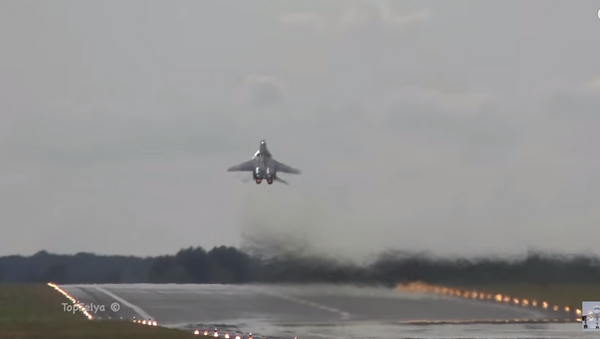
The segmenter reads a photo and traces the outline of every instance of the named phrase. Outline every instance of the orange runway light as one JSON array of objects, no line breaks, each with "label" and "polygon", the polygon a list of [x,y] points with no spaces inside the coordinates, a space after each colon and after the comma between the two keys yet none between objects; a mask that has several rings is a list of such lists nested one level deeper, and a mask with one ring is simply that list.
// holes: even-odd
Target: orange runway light
[{"label": "orange runway light", "polygon": [[[419,282],[399,285],[399,290],[406,290],[414,292],[427,292],[465,298],[494,300],[501,303],[512,304],[523,307],[540,307],[547,309],[551,306],[554,311],[558,311],[563,310],[570,313],[571,308],[567,306],[551,305],[546,301],[540,302],[524,298],[517,298],[506,295],[484,293],[480,291],[468,290],[463,290],[441,286],[431,285]],[[564,321],[559,319],[515,319],[511,320],[502,319],[498,320],[489,320],[492,322],[506,323],[515,322],[559,322]],[[440,321],[422,321],[422,323],[458,323],[460,322]],[[581,315],[581,310],[574,310],[577,315]],[[565,319],[566,322],[570,322],[574,319]]]}]

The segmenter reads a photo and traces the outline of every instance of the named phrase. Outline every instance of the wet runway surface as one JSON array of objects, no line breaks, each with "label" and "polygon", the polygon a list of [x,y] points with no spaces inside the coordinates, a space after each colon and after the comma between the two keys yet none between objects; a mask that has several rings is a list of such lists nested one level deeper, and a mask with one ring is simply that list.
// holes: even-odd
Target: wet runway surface
[{"label": "wet runway surface", "polygon": [[[189,330],[218,328],[231,333],[251,333],[270,338],[480,338],[570,338],[581,334],[580,323],[558,324],[547,323],[537,324],[482,324],[446,325],[412,325],[405,322],[416,320],[463,320],[544,319],[554,315],[537,310],[481,301],[443,297],[435,295],[409,293],[380,288],[324,285],[299,285],[295,286],[249,285],[238,286],[222,285],[167,285],[134,284],[130,285],[65,285],[61,287],[72,296],[85,303],[104,306],[104,313],[94,315],[103,318],[151,318],[161,325]],[[118,311],[111,307],[114,302],[119,304]]]}]

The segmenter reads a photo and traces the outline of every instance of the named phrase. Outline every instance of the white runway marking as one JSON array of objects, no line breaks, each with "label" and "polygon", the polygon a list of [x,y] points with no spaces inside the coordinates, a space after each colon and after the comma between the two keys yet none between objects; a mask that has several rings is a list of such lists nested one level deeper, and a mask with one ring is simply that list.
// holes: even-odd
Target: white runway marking
[{"label": "white runway marking", "polygon": [[258,290],[262,293],[293,302],[310,306],[320,309],[339,314],[342,320],[348,320],[350,317],[350,313],[334,308],[308,301],[277,293],[271,292],[267,292],[263,290]]},{"label": "white runway marking", "polygon": [[143,319],[150,319],[148,318],[154,319],[154,318],[144,311],[144,310],[137,306],[132,304],[124,299],[101,287],[96,285],[91,286],[101,292],[111,297],[119,302],[123,305],[127,306],[132,309]]}]

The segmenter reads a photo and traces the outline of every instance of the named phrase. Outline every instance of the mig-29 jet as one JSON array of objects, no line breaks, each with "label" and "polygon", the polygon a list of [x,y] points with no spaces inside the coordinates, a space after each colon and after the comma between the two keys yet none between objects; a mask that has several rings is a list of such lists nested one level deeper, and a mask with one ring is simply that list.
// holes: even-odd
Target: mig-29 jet
[{"label": "mig-29 jet", "polygon": [[[596,329],[600,329],[600,323],[599,325],[600,315],[600,306],[596,304],[591,311],[590,310],[586,316],[585,313],[582,317],[582,321],[584,322],[584,329],[588,329],[587,321],[590,320],[595,319],[596,321]],[[585,310],[582,311],[585,312]]]},{"label": "mig-29 jet", "polygon": [[266,140],[260,140],[259,149],[250,160],[238,165],[232,167],[228,169],[228,172],[252,172],[253,179],[258,185],[265,179],[269,185],[276,181],[286,184],[289,184],[285,181],[277,176],[278,172],[293,174],[301,174],[301,171],[293,168],[275,160],[267,149]]}]

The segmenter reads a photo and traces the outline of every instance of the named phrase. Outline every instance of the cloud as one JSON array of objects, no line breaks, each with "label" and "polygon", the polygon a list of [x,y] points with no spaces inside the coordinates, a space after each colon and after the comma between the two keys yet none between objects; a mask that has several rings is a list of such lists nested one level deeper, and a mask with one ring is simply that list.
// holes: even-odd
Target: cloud
[{"label": "cloud", "polygon": [[384,22],[391,26],[401,27],[412,24],[428,21],[432,15],[430,11],[425,9],[421,9],[410,13],[408,13],[405,15],[394,15],[390,12],[386,12],[390,15],[388,16],[384,16]]},{"label": "cloud", "polygon": [[465,156],[472,160],[500,160],[507,150],[514,146],[518,138],[518,130],[512,125],[508,119],[498,112],[494,104],[497,98],[489,93],[473,92],[449,93],[433,88],[407,87],[399,90],[388,96],[386,112],[382,121],[389,133],[398,133],[407,134],[426,144],[455,148],[465,152]]},{"label": "cloud", "polygon": [[325,22],[323,18],[314,13],[308,12],[300,12],[298,13],[294,13],[282,15],[278,18],[279,23],[285,26],[293,26],[308,27],[316,29],[321,29],[325,28]]},{"label": "cloud", "polygon": [[535,115],[537,128],[532,133],[531,139],[539,140],[538,143],[544,143],[545,147],[543,151],[551,159],[556,162],[556,166],[565,167],[564,159],[568,159],[568,165],[574,168],[593,168],[600,165],[600,159],[592,154],[597,153],[597,145],[600,141],[597,131],[600,120],[600,77],[594,77],[583,80],[577,81],[558,81],[548,82],[539,86],[537,90],[539,111]]},{"label": "cloud", "polygon": [[496,97],[490,93],[476,92],[449,93],[433,88],[427,88],[411,86],[402,88],[391,95],[391,106],[403,106],[407,105],[428,111],[434,111],[458,117],[473,117],[481,114],[485,107],[492,103]]},{"label": "cloud", "polygon": [[400,14],[393,11],[386,2],[366,3],[367,2],[354,6],[347,7],[343,12],[338,22],[339,26],[344,29],[364,29],[380,27],[389,28],[402,28],[412,24],[423,22],[429,20],[431,16],[430,11],[423,9],[411,12]]},{"label": "cloud", "polygon": [[328,17],[311,12],[301,12],[282,15],[277,19],[283,26],[303,27],[321,30],[340,30],[353,32],[378,28],[397,29],[428,21],[432,15],[430,11],[426,9],[421,9],[400,13],[392,9],[387,2],[378,1],[376,2],[361,2],[355,5],[347,6],[335,15]]},{"label": "cloud", "polygon": [[199,152],[217,154],[227,149],[228,140],[217,141],[223,133],[233,133],[238,131],[235,120],[224,114],[224,108],[204,102],[197,102],[192,96],[161,86],[154,86],[138,83],[116,82],[111,85],[107,83],[93,84],[75,94],[70,103],[63,103],[51,108],[35,107],[18,116],[15,127],[20,141],[17,144],[22,157],[58,164],[83,165],[106,161],[119,161],[138,158],[151,158],[159,156],[170,158]]},{"label": "cloud", "polygon": [[559,82],[550,84],[546,86],[545,91],[546,97],[549,98],[547,104],[548,111],[552,113],[555,117],[560,117],[575,120],[593,120],[600,119],[600,77],[576,83]]},{"label": "cloud", "polygon": [[[238,242],[241,224],[251,236],[275,230],[272,242],[301,243],[306,237],[295,231],[307,224],[306,236],[313,247],[351,253],[390,247],[444,252],[521,250],[531,245],[567,250],[576,246],[594,250],[593,237],[583,237],[572,229],[591,229],[598,223],[599,185],[597,82],[588,81],[598,48],[590,45],[597,20],[581,20],[577,14],[587,9],[578,2],[560,6],[540,2],[506,3],[393,2],[393,10],[381,1],[267,2],[258,12],[254,3],[239,1],[242,11],[198,1],[185,4],[188,15],[174,15],[182,8],[170,2],[156,2],[141,14],[138,7],[123,3],[117,11],[110,3],[51,5],[32,17],[30,7],[14,5],[9,14],[0,11],[0,34],[6,42],[0,63],[8,72],[0,81],[2,179],[4,196],[2,250],[6,253],[46,250],[77,251],[83,246],[104,253],[159,254],[190,245],[210,246]],[[260,138],[269,139],[275,158],[303,170],[303,175],[289,178],[292,185],[242,185],[225,169],[252,156]],[[534,19],[542,7],[546,18],[563,18],[568,25],[555,25],[555,20],[518,20],[525,13]],[[539,93],[531,90],[553,78],[561,81]],[[296,191],[300,198],[283,198]],[[64,233],[76,241],[63,242]]]},{"label": "cloud", "polygon": [[243,89],[243,93],[247,101],[253,106],[258,108],[263,107],[281,104],[285,101],[285,87],[283,82],[274,77],[265,75],[250,75],[244,80]]}]

